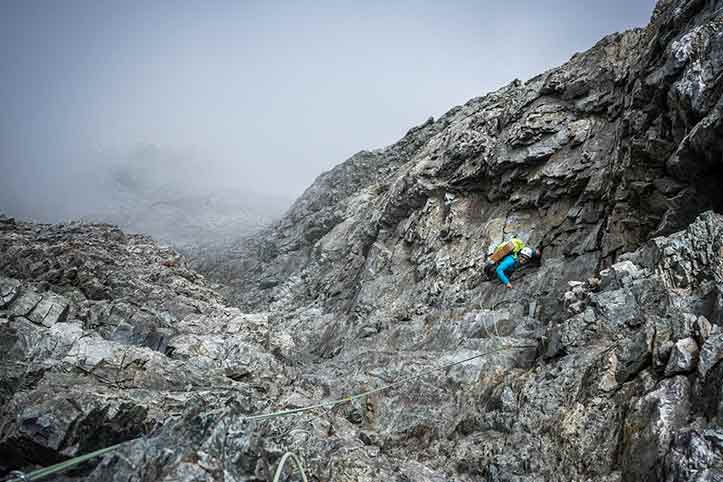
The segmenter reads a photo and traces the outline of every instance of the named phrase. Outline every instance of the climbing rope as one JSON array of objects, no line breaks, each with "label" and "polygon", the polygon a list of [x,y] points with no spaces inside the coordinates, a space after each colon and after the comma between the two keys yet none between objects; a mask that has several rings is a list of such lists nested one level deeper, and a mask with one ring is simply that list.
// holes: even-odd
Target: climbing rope
[{"label": "climbing rope", "polygon": [[455,366],[489,355],[513,349],[533,348],[537,346],[529,345],[515,345],[489,351],[439,367],[432,367],[389,384],[357,394],[300,408],[278,411],[270,413],[243,417],[241,421],[254,421],[291,415],[312,410],[323,408],[332,407],[366,397],[373,394],[381,392],[419,378],[431,372],[446,370]]},{"label": "climbing rope", "polygon": [[28,482],[35,481],[50,475],[64,471],[81,463],[94,458],[98,457],[116,450],[122,446],[138,439],[133,439],[80,456],[60,463],[25,474],[19,471],[15,471],[12,473],[18,477],[7,482]]},{"label": "climbing rope", "polygon": [[[341,404],[345,404],[392,388],[422,377],[427,374],[438,371],[443,371],[458,365],[493,354],[513,349],[524,349],[537,347],[534,345],[509,345],[502,348],[486,352],[438,367],[434,367],[423,370],[418,373],[380,387],[357,394],[330,401],[322,402],[309,406],[286,410],[282,410],[269,413],[242,417],[240,421],[256,421],[287,416],[327,407],[334,407]],[[6,482],[30,482],[39,480],[49,475],[55,474],[66,470],[88,460],[110,453],[125,445],[140,439],[139,437],[105,448],[44,468],[26,474],[19,471],[12,472],[18,476]],[[289,457],[293,460],[306,482],[306,477],[303,472],[303,464],[294,454],[288,453],[283,456],[273,482],[278,482],[280,471]]]},{"label": "climbing rope", "polygon": [[303,468],[303,459],[290,452],[286,452],[283,456],[280,461],[274,476],[273,482],[279,482],[283,469],[286,464],[286,461],[290,458],[295,464],[298,470],[301,475],[304,482],[308,482],[306,475]]}]

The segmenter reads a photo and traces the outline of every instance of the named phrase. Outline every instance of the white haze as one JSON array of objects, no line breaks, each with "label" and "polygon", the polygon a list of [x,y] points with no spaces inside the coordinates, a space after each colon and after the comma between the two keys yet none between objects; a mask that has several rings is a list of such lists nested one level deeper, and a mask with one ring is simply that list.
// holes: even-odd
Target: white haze
[{"label": "white haze", "polygon": [[0,212],[51,222],[124,209],[122,173],[138,178],[143,199],[180,193],[191,197],[220,192],[244,202],[266,205],[275,216],[319,174],[359,150],[377,148],[394,142],[411,127],[456,105],[519,78],[525,79],[561,63],[577,51],[585,50],[606,34],[646,24],[653,9],[654,0],[558,0],[544,1],[368,2],[112,1],[73,0],[69,2],[9,0],[0,3],[0,52],[2,56],[0,138]]}]

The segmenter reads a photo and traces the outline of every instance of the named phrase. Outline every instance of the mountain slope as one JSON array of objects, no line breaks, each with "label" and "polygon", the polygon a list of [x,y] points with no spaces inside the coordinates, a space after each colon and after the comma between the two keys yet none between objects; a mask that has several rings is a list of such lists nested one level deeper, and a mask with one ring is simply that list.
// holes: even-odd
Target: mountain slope
[{"label": "mountain slope", "polygon": [[[721,180],[721,97],[723,86],[723,2],[661,0],[647,28],[609,36],[559,68],[476,99],[410,131],[400,142],[380,151],[361,152],[317,179],[280,222],[228,252],[196,261],[209,275],[228,284],[223,294],[243,308],[232,308],[181,257],[141,236],[128,236],[109,226],[35,225],[0,219],[0,330],[4,351],[0,373],[0,471],[32,468],[138,436],[115,453],[66,476],[70,480],[268,480],[285,450],[303,455],[310,479],[342,481],[714,481],[723,479],[723,228]],[[545,249],[542,263],[513,276],[514,290],[481,279],[478,258],[489,246],[514,233]],[[348,403],[336,403],[291,416],[245,421],[244,416],[331,402],[390,384],[394,386]]]},{"label": "mountain slope", "polygon": [[[717,2],[659,2],[649,27],[606,37],[587,52],[575,55],[568,63],[523,83],[516,81],[498,91],[476,99],[410,131],[400,142],[380,151],[361,152],[317,179],[278,224],[198,268],[231,287],[226,295],[246,309],[315,310],[357,319],[401,319],[411,314],[458,303],[489,306],[514,297],[539,299],[542,318],[549,319],[568,280],[586,277],[614,262],[619,254],[633,250],[649,237],[674,232],[708,209],[723,210],[723,198],[717,186],[721,175],[721,77],[720,12],[716,11]],[[488,247],[514,234],[545,250],[542,269],[521,279],[514,292],[503,294],[494,283],[480,283],[476,260]]]}]

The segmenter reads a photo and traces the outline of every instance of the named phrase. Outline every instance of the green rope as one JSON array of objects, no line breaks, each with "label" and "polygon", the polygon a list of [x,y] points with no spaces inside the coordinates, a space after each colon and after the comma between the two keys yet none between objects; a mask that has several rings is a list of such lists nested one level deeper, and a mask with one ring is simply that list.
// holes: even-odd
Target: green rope
[{"label": "green rope", "polygon": [[303,459],[290,452],[286,452],[283,456],[280,461],[275,473],[273,480],[273,482],[279,482],[281,474],[286,462],[290,458],[294,462],[298,470],[301,475],[304,482],[308,482],[306,475],[303,468]]},{"label": "green rope", "polygon": [[283,410],[265,414],[243,417],[241,421],[254,421],[291,415],[317,409],[336,406],[340,404],[348,403],[375,393],[381,392],[421,377],[431,372],[447,370],[452,367],[492,354],[513,349],[520,349],[533,348],[536,346],[530,345],[515,345],[489,351],[455,362],[436,368],[430,368],[392,383],[354,395],[295,409]]},{"label": "green rope", "polygon": [[[534,345],[515,345],[489,351],[455,362],[436,368],[430,368],[392,383],[354,395],[331,401],[323,402],[308,406],[294,409],[282,410],[270,413],[243,417],[240,421],[255,421],[297,414],[321,408],[332,407],[343,404],[381,392],[419,378],[429,373],[440,371],[492,354],[513,349],[519,349],[534,348]],[[44,468],[37,470],[8,481],[9,482],[31,482],[68,469],[81,463],[116,450],[124,445],[140,439],[136,438],[105,448]],[[273,482],[278,482],[280,471],[288,457],[293,459],[306,482],[301,462],[294,454],[286,453],[283,458]]]},{"label": "green rope", "polygon": [[12,479],[7,482],[28,482],[38,480],[42,478],[68,469],[81,463],[108,453],[113,451],[128,443],[139,439],[133,439],[128,441],[124,442],[108,447],[71,459],[59,463],[54,465],[31,472],[27,474],[22,474],[19,478]]}]

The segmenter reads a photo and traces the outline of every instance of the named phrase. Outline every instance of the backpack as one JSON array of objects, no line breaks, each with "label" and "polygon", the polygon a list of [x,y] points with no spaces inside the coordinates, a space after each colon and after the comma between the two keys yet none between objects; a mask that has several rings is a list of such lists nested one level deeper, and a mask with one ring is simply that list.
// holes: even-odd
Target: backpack
[{"label": "backpack", "polygon": [[515,255],[521,251],[525,247],[525,243],[521,240],[516,238],[510,240],[502,243],[497,246],[494,251],[490,256],[489,259],[495,263],[499,263],[506,256],[511,253]]}]

